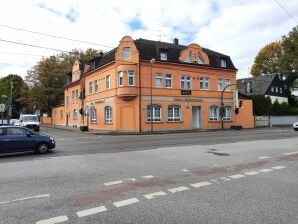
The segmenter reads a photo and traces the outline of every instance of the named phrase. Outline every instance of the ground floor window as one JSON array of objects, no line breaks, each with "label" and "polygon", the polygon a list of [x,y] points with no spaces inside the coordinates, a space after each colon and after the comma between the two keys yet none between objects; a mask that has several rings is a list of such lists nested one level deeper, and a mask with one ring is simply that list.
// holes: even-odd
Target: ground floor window
[{"label": "ground floor window", "polygon": [[209,121],[217,121],[218,119],[218,107],[216,106],[211,106],[209,109]]},{"label": "ground floor window", "polygon": [[112,123],[112,107],[110,106],[106,106],[105,109],[105,123]]},{"label": "ground floor window", "polygon": [[159,121],[163,120],[161,118],[161,107],[160,105],[152,104],[153,105],[148,105],[147,108],[147,121],[151,121],[151,117],[152,119],[152,121]]},{"label": "ground floor window", "polygon": [[221,118],[225,121],[231,121],[231,107],[224,107],[223,112],[223,118]]},{"label": "ground floor window", "polygon": [[77,119],[78,117],[78,113],[76,109],[74,109],[73,112],[73,119]]},{"label": "ground floor window", "polygon": [[92,123],[96,123],[97,119],[97,115],[96,110],[97,109],[93,108],[91,109],[90,110],[90,122]]},{"label": "ground floor window", "polygon": [[181,121],[181,106],[177,105],[169,105],[168,108],[168,121]]}]

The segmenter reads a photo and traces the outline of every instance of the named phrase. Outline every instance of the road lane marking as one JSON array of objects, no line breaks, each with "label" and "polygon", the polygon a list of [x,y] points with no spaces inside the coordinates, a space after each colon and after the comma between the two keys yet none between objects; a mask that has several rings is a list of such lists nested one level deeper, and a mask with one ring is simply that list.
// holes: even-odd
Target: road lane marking
[{"label": "road lane marking", "polygon": [[153,193],[149,194],[143,196],[148,199],[153,199],[160,196],[164,196],[167,195],[165,192],[161,191],[159,192],[158,192]]},{"label": "road lane marking", "polygon": [[129,179],[125,179],[125,181],[134,181],[132,182],[136,181],[136,178],[127,178]]},{"label": "road lane marking", "polygon": [[241,174],[235,174],[237,175],[228,176],[233,179],[237,179],[245,177],[245,175]]},{"label": "road lane marking", "polygon": [[274,170],[271,169],[260,169],[262,170],[257,170],[264,173],[269,172]]},{"label": "road lane marking", "polygon": [[47,219],[36,222],[36,224],[54,224],[63,222],[68,221],[68,217],[64,215],[63,216],[59,216],[49,219]]},{"label": "road lane marking", "polygon": [[258,159],[267,159],[271,157],[263,156],[262,157],[258,157]]},{"label": "road lane marking", "polygon": [[230,179],[225,177],[221,177],[223,178],[220,178],[220,180],[226,181],[230,181]]},{"label": "road lane marking", "polygon": [[140,201],[136,198],[132,198],[130,199],[124,200],[112,203],[117,207],[121,207],[136,203],[137,203]]},{"label": "road lane marking", "polygon": [[277,170],[287,168],[284,166],[274,166],[276,167],[272,167],[272,169],[276,169]]},{"label": "road lane marking", "polygon": [[79,217],[83,217],[95,214],[102,212],[107,211],[107,208],[104,206],[99,206],[101,207],[97,207],[85,210],[79,211],[77,212],[77,216]]},{"label": "road lane marking", "polygon": [[119,181],[115,181],[104,183],[105,186],[108,186],[115,185],[123,183],[123,181],[121,180]]},{"label": "road lane marking", "polygon": [[154,176],[150,175],[146,175],[148,176],[143,176],[141,177],[147,179],[154,178]]},{"label": "road lane marking", "polygon": [[28,197],[17,199],[12,200],[8,201],[0,202],[0,206],[2,204],[4,204],[12,202],[21,201],[30,199],[41,198],[46,197],[50,197],[50,194],[45,194],[43,195],[39,195]]},{"label": "road lane marking", "polygon": [[298,154],[298,151],[294,152],[282,153],[285,155],[291,155]]},{"label": "road lane marking", "polygon": [[205,181],[201,182],[195,183],[193,184],[191,184],[189,185],[196,188],[201,187],[211,185],[212,183]]},{"label": "road lane marking", "polygon": [[189,188],[184,186],[179,187],[170,189],[168,189],[169,192],[174,193],[184,191],[189,190]]},{"label": "road lane marking", "polygon": [[255,175],[260,173],[256,171],[255,171],[250,171],[243,174],[248,175]]},{"label": "road lane marking", "polygon": [[187,172],[188,172],[190,171],[186,169],[182,169],[182,171]]}]

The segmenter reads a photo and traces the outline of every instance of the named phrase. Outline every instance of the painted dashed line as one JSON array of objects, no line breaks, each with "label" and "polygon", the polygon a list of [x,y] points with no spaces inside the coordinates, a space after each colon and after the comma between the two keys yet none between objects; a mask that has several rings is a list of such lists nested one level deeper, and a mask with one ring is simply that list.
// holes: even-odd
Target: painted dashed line
[{"label": "painted dashed line", "polygon": [[68,221],[68,217],[64,215],[60,216],[58,216],[53,218],[42,220],[35,223],[37,224],[54,224],[63,222]]},{"label": "painted dashed line", "polygon": [[[137,178],[127,178],[127,179],[115,181],[109,182],[104,183],[105,186],[109,186],[121,184],[125,182],[130,181],[134,182],[137,181]],[[155,177],[151,175],[145,175],[147,176],[143,176],[138,179],[150,179]]]},{"label": "painted dashed line", "polygon": [[245,175],[241,174],[237,174],[229,176],[229,177],[233,179],[237,179],[245,177]]},{"label": "painted dashed line", "polygon": [[182,169],[183,172],[188,172],[190,171],[186,169]]},{"label": "painted dashed line", "polygon": [[124,200],[112,203],[117,207],[121,207],[136,203],[137,203],[140,201],[136,198],[132,198],[130,199]]},{"label": "painted dashed line", "polygon": [[205,181],[201,182],[195,183],[193,184],[191,184],[189,185],[195,188],[197,188],[207,186],[212,184],[212,183]]},{"label": "painted dashed line", "polygon": [[259,174],[259,172],[255,171],[252,171],[244,173],[246,175],[250,175],[248,176]]},{"label": "painted dashed line", "polygon": [[264,173],[274,171],[271,169],[260,169],[262,170],[257,170]]},{"label": "painted dashed line", "polygon": [[220,178],[220,180],[225,181],[230,181],[230,179],[225,177],[221,177],[223,178]]},{"label": "painted dashed line", "polygon": [[120,181],[116,181],[104,183],[105,186],[108,186],[115,185],[123,183],[123,182],[121,179]]},{"label": "painted dashed line", "polygon": [[298,151],[294,152],[282,153],[285,155],[293,155],[298,154]]},{"label": "painted dashed line", "polygon": [[169,192],[174,193],[180,192],[183,191],[189,190],[189,188],[184,186],[179,187],[170,189],[168,189]]},{"label": "painted dashed line", "polygon": [[276,166],[271,168],[277,170],[287,168],[284,166]]},{"label": "painted dashed line", "polygon": [[154,199],[154,198],[167,195],[165,192],[161,191],[153,193],[145,195],[144,196],[145,198],[150,199]]},{"label": "painted dashed line", "polygon": [[6,204],[8,203],[20,201],[32,199],[47,197],[50,197],[50,194],[45,194],[43,195],[39,195],[28,197],[21,198],[19,199],[15,199],[13,200],[0,202],[0,206],[2,204]]},{"label": "painted dashed line", "polygon": [[263,156],[262,157],[258,157],[258,159],[269,159],[271,157]]},{"label": "painted dashed line", "polygon": [[147,179],[154,178],[154,176],[150,175],[146,175],[148,176],[143,176],[141,177]]},{"label": "painted dashed line", "polygon": [[107,208],[104,206],[99,206],[101,207],[97,207],[81,211],[78,211],[77,214],[78,217],[83,217],[95,214],[102,212],[107,211]]}]

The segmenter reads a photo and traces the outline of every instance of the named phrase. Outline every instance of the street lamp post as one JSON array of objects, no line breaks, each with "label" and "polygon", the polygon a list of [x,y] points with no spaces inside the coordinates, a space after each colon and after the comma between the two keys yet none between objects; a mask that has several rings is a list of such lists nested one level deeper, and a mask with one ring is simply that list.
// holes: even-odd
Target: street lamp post
[{"label": "street lamp post", "polygon": [[153,105],[152,92],[152,77],[153,79],[152,74],[152,67],[155,62],[155,58],[152,58],[150,61],[151,68],[150,69],[150,78],[151,82],[149,83],[151,83],[150,88],[150,128],[152,134],[153,132],[153,107],[152,103]]},{"label": "street lamp post", "polygon": [[[6,95],[1,95],[2,98],[4,98],[8,99],[9,97]],[[1,123],[3,126],[3,118],[4,112],[2,112],[2,123]],[[4,105],[5,105],[5,104],[4,103]]]},{"label": "street lamp post", "polygon": [[221,95],[221,106],[220,110],[221,124],[221,128],[223,131],[224,127],[223,117],[224,115],[224,106],[223,99],[223,95],[226,89],[234,85],[238,85],[236,84],[232,84],[225,86],[226,87],[222,90]]}]

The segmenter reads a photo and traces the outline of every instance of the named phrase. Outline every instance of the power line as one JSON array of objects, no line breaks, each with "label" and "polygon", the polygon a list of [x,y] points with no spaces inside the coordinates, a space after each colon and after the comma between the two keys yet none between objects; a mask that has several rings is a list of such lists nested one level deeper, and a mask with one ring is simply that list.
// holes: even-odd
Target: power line
[{"label": "power line", "polygon": [[11,52],[0,52],[0,54],[5,54],[16,55],[31,56],[48,57],[44,55],[30,54],[23,53]]},{"label": "power line", "polygon": [[36,34],[50,37],[55,38],[71,41],[82,43],[86,43],[87,44],[99,46],[109,48],[115,48],[107,45],[105,45],[91,42],[75,39],[69,38],[67,37],[59,36],[51,34],[44,33],[30,30],[14,27],[1,24],[0,25],[2,27],[6,27],[4,28],[12,29],[20,31],[32,33]]},{"label": "power line", "polygon": [[298,24],[298,23],[294,16],[277,0],[274,0],[286,13],[291,19],[294,19],[292,20],[296,23],[294,24]]}]

